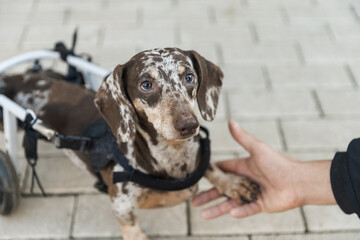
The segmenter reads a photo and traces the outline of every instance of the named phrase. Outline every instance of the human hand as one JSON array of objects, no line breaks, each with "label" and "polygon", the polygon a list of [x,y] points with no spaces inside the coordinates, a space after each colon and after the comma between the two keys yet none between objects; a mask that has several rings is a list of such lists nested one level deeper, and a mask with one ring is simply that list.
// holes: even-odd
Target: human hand
[{"label": "human hand", "polygon": [[[229,127],[233,138],[250,153],[249,157],[230,160],[219,162],[218,166],[225,171],[247,176],[256,181],[260,186],[261,192],[258,201],[247,204],[240,205],[232,200],[227,200],[221,203],[203,210],[202,213],[203,218],[208,219],[215,218],[229,212],[231,216],[239,218],[253,215],[260,212],[279,212],[298,207],[308,203],[319,204],[331,204],[335,203],[330,186],[329,172],[331,161],[322,161],[307,163],[302,163],[294,160],[288,156],[278,152],[245,131],[235,121],[229,120]],[[211,189],[196,196],[192,202],[194,206],[199,206],[222,196],[215,189]]]}]

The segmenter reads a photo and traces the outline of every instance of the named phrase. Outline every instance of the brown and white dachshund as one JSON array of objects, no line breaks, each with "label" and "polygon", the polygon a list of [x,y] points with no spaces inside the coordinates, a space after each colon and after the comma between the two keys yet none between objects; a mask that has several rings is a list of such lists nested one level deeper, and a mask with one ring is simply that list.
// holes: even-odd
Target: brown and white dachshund
[{"label": "brown and white dachshund", "polygon": [[[168,178],[183,178],[195,170],[201,157],[199,151],[199,123],[195,110],[196,102],[203,120],[212,121],[215,116],[222,84],[223,73],[220,68],[193,51],[185,51],[175,48],[165,48],[140,52],[123,65],[118,65],[95,93],[80,86],[58,80],[59,76],[46,72],[4,77],[1,85],[4,93],[22,106],[34,110],[37,115],[47,125],[61,134],[82,135],[88,126],[103,118],[105,119],[119,143],[119,147],[128,159],[131,165],[142,172],[159,177]],[[192,197],[197,190],[197,185],[184,190],[168,192],[149,189],[132,182],[112,184],[112,172],[124,170],[119,164],[112,162],[99,173],[107,185],[113,211],[120,223],[124,240],[148,239],[139,226],[134,210],[140,208],[151,208],[171,206],[181,203]],[[211,164],[204,176],[216,187],[219,192],[239,202],[243,200],[254,201],[259,192],[256,185],[245,177],[222,172],[215,164]],[[88,157],[85,153],[67,150],[67,155],[77,163],[87,167],[88,171],[92,172]]]}]

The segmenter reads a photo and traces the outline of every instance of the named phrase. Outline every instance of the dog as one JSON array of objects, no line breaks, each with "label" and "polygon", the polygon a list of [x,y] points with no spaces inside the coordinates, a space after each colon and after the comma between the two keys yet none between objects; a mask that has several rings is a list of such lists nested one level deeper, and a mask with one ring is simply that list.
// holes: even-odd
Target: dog
[{"label": "dog", "polygon": [[[207,121],[212,121],[215,116],[222,84],[223,74],[220,68],[194,51],[186,51],[175,48],[163,48],[140,52],[123,65],[118,65],[104,81],[96,93],[83,87],[60,80],[55,76],[46,72],[12,76],[3,78],[1,88],[6,95],[25,108],[31,108],[47,126],[62,134],[82,135],[88,127],[98,121],[105,120],[118,142],[118,146],[131,165],[138,170],[156,177],[177,179],[186,177],[196,169],[200,161],[199,124],[195,109],[197,104],[201,117]],[[112,209],[122,228],[123,239],[127,240],[138,239],[143,240],[148,239],[140,227],[134,211],[139,208],[146,209],[171,206],[182,203],[192,197],[197,192],[197,184],[180,191],[159,191],[143,187],[133,182],[113,183],[113,172],[124,170],[122,166],[112,161],[100,171],[100,176],[105,183],[111,200]],[[258,186],[246,177],[223,172],[214,164],[210,164],[204,175],[216,188],[220,193],[239,202],[248,202],[255,201],[259,192]],[[76,163],[94,174],[88,154],[77,151],[66,150],[66,154]]]}]

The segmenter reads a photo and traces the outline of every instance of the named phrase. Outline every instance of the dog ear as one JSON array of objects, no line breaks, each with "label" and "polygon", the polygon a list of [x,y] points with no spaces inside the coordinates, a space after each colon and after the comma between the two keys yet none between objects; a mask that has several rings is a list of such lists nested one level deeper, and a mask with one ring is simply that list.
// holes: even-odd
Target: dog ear
[{"label": "dog ear", "polygon": [[223,74],[220,68],[211,62],[207,60],[194,51],[188,51],[188,55],[189,55],[193,63],[193,65],[197,74],[199,83],[197,95],[197,100],[200,112],[203,118],[207,121],[212,121],[215,116],[218,104],[219,96],[222,84]]},{"label": "dog ear", "polygon": [[126,94],[124,84],[123,73],[124,68],[122,65],[118,65],[110,75],[106,79],[102,84],[98,90],[96,94],[94,102],[97,108],[110,127],[114,135],[121,142],[127,142],[131,140],[135,135],[136,129],[135,125],[136,117],[134,108],[130,102]]}]

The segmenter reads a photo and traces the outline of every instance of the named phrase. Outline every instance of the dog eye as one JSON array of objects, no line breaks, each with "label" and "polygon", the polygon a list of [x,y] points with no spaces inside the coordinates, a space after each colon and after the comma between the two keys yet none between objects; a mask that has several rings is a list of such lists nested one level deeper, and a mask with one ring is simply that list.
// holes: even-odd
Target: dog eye
[{"label": "dog eye", "polygon": [[141,86],[140,86],[143,91],[150,91],[152,88],[152,83],[148,81],[146,81],[142,83]]},{"label": "dog eye", "polygon": [[194,83],[194,76],[191,74],[187,74],[185,77],[185,79],[186,83],[190,84]]}]

